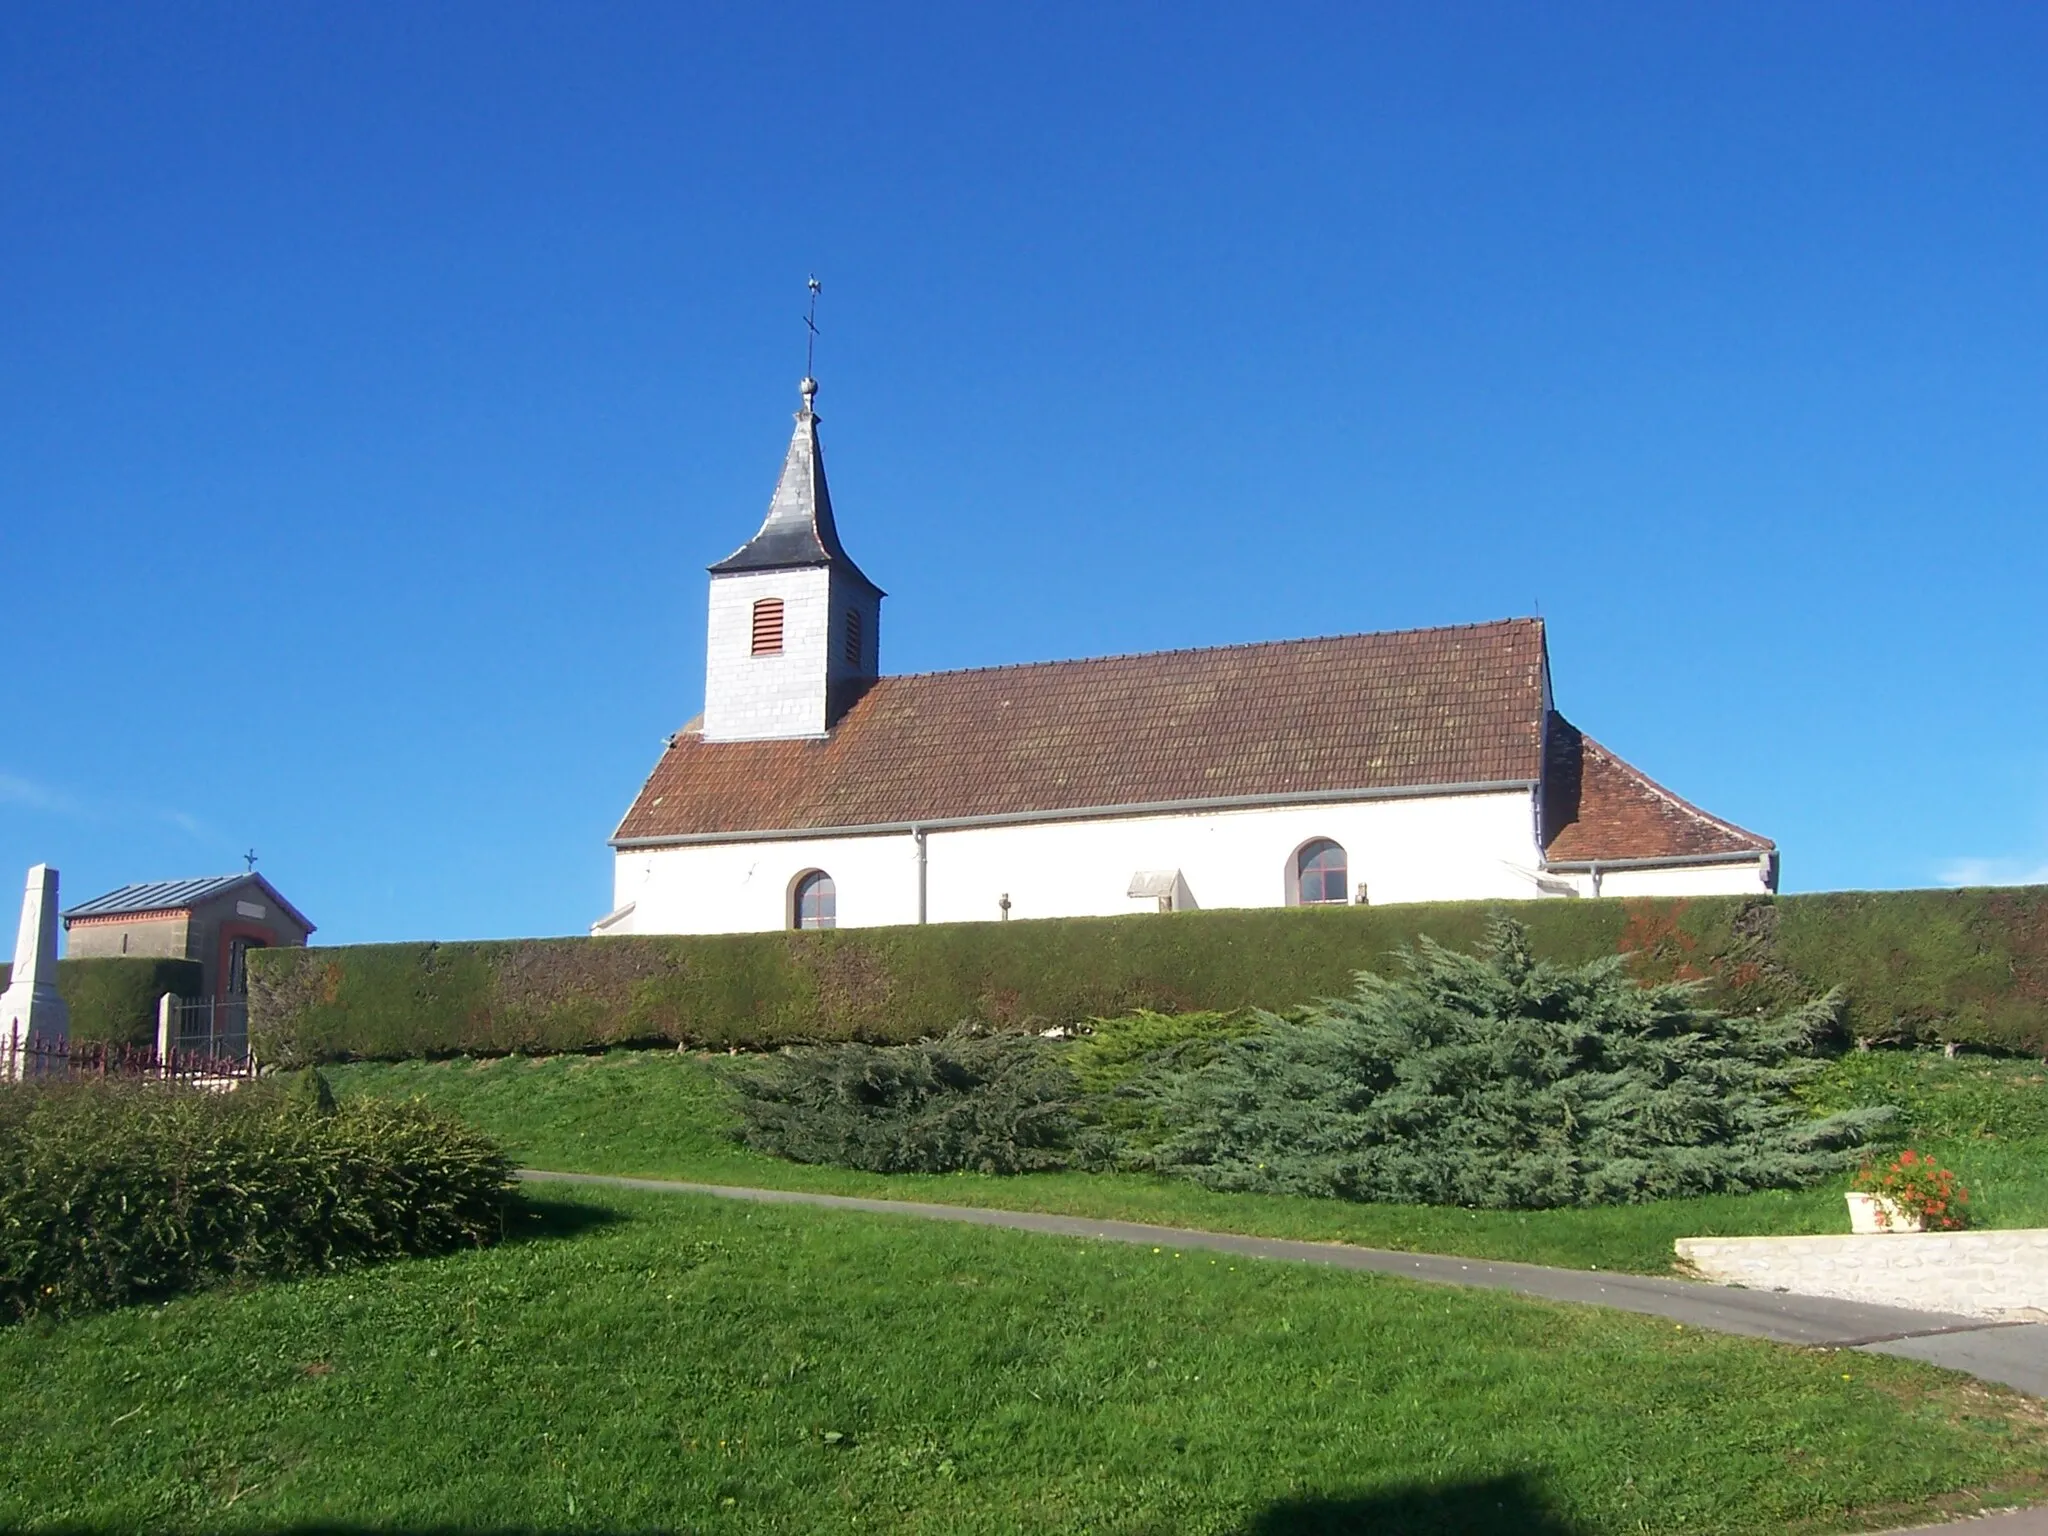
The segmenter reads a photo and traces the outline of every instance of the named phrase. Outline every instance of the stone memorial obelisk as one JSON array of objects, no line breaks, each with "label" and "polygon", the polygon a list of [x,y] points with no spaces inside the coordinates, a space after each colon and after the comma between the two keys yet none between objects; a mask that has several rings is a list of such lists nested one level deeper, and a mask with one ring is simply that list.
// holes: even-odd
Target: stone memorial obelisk
[{"label": "stone memorial obelisk", "polygon": [[68,1010],[56,987],[58,903],[58,871],[40,863],[28,871],[10,983],[0,997],[0,1073],[13,1077],[36,1074],[44,1062],[31,1060],[24,1049],[32,1035],[40,1045],[63,1049],[68,1043]]}]

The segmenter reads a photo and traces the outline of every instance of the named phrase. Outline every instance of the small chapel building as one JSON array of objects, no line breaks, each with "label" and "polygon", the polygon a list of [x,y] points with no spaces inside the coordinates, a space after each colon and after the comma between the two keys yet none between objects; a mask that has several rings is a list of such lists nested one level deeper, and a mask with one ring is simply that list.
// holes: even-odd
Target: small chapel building
[{"label": "small chapel building", "polygon": [[316,927],[253,867],[249,871],[219,876],[129,884],[63,911],[69,957],[74,959],[131,956],[195,959],[201,966],[201,995],[236,999],[247,995],[247,956],[253,948],[305,946]]},{"label": "small chapel building", "polygon": [[806,378],[787,458],[760,531],[711,570],[704,712],[675,734],[614,834],[614,906],[593,934],[711,933],[1114,914],[1195,908],[1588,896],[1766,893],[1778,885],[1776,845],[1685,801],[1580,732],[1554,708],[1543,621],[1530,619],[899,676],[881,675],[881,590],[844,551],[835,525],[814,410],[816,382]]}]

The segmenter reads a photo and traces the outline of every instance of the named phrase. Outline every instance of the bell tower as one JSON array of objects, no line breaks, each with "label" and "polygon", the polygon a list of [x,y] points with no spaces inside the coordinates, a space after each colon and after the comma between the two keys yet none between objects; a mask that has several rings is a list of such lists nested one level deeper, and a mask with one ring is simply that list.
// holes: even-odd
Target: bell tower
[{"label": "bell tower", "polygon": [[801,405],[788,452],[764,522],[749,543],[711,567],[703,739],[709,741],[823,737],[879,668],[879,606],[885,594],[861,572],[840,544],[833,517],[814,407],[819,384],[808,376],[800,382]]}]

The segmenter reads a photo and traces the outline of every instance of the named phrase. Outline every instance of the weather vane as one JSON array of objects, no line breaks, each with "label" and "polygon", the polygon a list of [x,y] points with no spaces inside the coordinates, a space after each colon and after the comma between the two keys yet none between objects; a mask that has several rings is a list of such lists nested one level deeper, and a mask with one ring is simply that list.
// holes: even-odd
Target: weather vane
[{"label": "weather vane", "polygon": [[243,856],[248,871],[252,873],[259,856],[252,846]]},{"label": "weather vane", "polygon": [[807,339],[806,380],[812,379],[814,375],[815,344],[819,333],[815,320],[818,297],[821,291],[821,284],[814,274],[808,277],[809,309],[805,319],[808,334]]}]

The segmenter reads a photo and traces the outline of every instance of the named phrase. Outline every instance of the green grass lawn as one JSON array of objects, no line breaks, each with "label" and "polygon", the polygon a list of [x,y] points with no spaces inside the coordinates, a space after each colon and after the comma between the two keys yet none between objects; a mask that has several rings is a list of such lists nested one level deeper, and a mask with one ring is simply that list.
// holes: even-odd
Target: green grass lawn
[{"label": "green grass lawn", "polygon": [[[1652,1319],[1324,1270],[827,1211],[758,1209],[712,1200],[605,1192],[554,1199],[505,1247],[0,1331],[0,1530],[380,1530],[1083,1532],[1462,1532],[1520,1536],[1851,1530],[2039,1496],[2048,1477],[2048,1421],[2037,1404],[1905,1361],[1705,1335]],[[593,1064],[585,1071],[616,1088],[635,1069]]]},{"label": "green grass lawn", "polygon": [[[338,1093],[422,1094],[499,1136],[526,1165],[569,1171],[631,1174],[1108,1217],[1284,1237],[1650,1273],[1669,1271],[1675,1239],[1688,1236],[1846,1232],[1845,1179],[1819,1190],[1523,1213],[1215,1193],[1185,1181],[1121,1174],[884,1176],[787,1163],[739,1148],[724,1135],[733,1118],[718,1058],[655,1050],[582,1056],[355,1065],[326,1069]],[[2048,1226],[2048,1068],[2029,1062],[1981,1058],[1944,1059],[1937,1053],[1873,1052],[1843,1057],[1812,1090],[1818,1108],[1879,1101],[1900,1106],[1912,1140],[1962,1173],[1982,1225]]]}]

